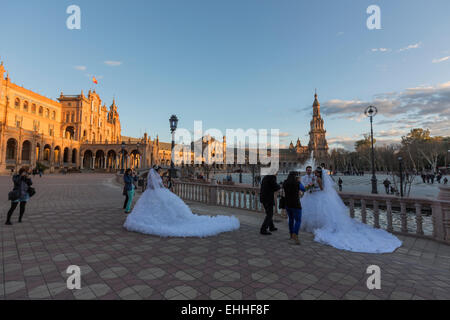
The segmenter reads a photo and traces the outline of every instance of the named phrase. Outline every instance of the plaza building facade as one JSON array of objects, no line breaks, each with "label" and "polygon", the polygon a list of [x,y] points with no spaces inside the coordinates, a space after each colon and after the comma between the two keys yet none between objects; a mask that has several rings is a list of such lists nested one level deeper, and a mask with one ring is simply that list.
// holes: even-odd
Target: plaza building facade
[{"label": "plaza building facade", "polygon": [[14,171],[23,166],[34,168],[39,164],[48,168],[51,173],[61,169],[112,170],[130,167],[137,168],[148,167],[160,163],[158,153],[158,144],[151,140],[146,134],[141,138],[122,137],[121,132],[121,126],[117,106],[114,100],[108,109],[94,89],[86,95],[82,92],[77,95],[65,95],[61,93],[57,101],[44,96],[13,83],[6,72],[3,62],[0,62],[0,172],[7,172]]}]

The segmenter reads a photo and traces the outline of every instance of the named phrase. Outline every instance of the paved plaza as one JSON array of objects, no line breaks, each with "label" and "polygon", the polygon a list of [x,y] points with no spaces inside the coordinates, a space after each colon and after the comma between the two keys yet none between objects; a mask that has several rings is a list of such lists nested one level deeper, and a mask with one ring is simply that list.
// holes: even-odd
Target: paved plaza
[{"label": "paved plaza", "polygon": [[[286,222],[279,217],[279,231],[268,237],[259,236],[258,230],[263,217],[256,213],[229,208],[211,207],[198,203],[188,203],[196,214],[235,214],[241,220],[241,228],[237,231],[206,238],[164,238],[128,232],[122,226],[124,221],[122,188],[114,183],[114,176],[105,174],[70,174],[33,177],[37,193],[28,204],[23,224],[17,223],[18,211],[13,216],[13,226],[5,226],[4,221],[9,204],[7,194],[12,185],[10,177],[0,177],[1,210],[0,241],[0,299],[258,299],[262,300],[283,299],[450,299],[450,246],[411,237],[401,237],[405,244],[394,253],[381,255],[353,253],[339,250],[313,242],[312,234],[300,233],[301,246],[290,245],[287,240],[288,236]],[[66,286],[66,270],[69,265],[79,265],[82,271],[82,290],[69,290]],[[378,265],[381,269],[381,290],[368,290],[366,284],[367,277],[366,270],[369,265]]]}]

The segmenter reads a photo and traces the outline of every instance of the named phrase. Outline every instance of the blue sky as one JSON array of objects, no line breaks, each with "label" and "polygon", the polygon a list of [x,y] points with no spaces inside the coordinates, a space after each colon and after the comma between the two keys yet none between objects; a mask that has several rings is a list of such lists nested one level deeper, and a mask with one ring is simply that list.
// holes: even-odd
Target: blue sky
[{"label": "blue sky", "polygon": [[[0,57],[14,82],[52,98],[56,99],[61,91],[67,94],[74,94],[94,88],[90,75],[95,75],[99,80],[96,90],[109,107],[115,95],[118,106],[124,135],[139,136],[146,130],[152,138],[159,134],[161,140],[169,141],[168,119],[174,112],[180,119],[179,126],[192,130],[195,120],[203,120],[203,128],[244,128],[279,128],[282,133],[282,145],[298,138],[306,145],[314,91],[317,87],[330,145],[349,147],[368,130],[368,120],[361,117],[365,105],[373,103],[380,109],[375,124],[375,134],[380,141],[395,141],[412,127],[430,127],[434,134],[449,135],[450,97],[450,0],[421,1],[401,0],[392,1],[374,0],[307,1],[293,0],[234,0],[86,1],[45,0],[39,1],[3,0],[0,24]],[[66,25],[66,9],[71,3],[81,7],[81,30],[67,30]],[[366,8],[373,4],[380,5],[382,30],[368,30],[366,26]]]}]

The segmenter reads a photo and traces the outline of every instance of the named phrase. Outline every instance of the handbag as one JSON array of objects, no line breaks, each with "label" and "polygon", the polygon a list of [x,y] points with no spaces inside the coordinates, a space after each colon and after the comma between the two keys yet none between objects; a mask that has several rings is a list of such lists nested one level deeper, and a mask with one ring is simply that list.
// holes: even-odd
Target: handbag
[{"label": "handbag", "polygon": [[36,193],[36,192],[35,188],[31,187],[28,188],[28,193],[30,197],[34,196]]},{"label": "handbag", "polygon": [[286,209],[286,200],[285,196],[281,196],[279,202],[279,209]]},{"label": "handbag", "polygon": [[14,201],[19,199],[20,197],[20,190],[16,189],[14,189],[8,193],[8,200]]}]

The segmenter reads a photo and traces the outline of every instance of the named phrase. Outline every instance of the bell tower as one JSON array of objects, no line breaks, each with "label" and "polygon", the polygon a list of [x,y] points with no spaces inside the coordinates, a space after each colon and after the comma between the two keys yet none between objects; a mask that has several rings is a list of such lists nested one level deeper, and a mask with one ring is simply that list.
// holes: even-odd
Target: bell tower
[{"label": "bell tower", "polygon": [[324,121],[321,116],[320,111],[320,104],[318,99],[317,91],[314,96],[315,98],[313,105],[313,117],[310,123],[310,133],[309,131],[310,139],[308,147],[310,152],[314,152],[315,159],[321,162],[326,162],[328,155],[328,145],[326,139],[326,131],[324,128]]}]

